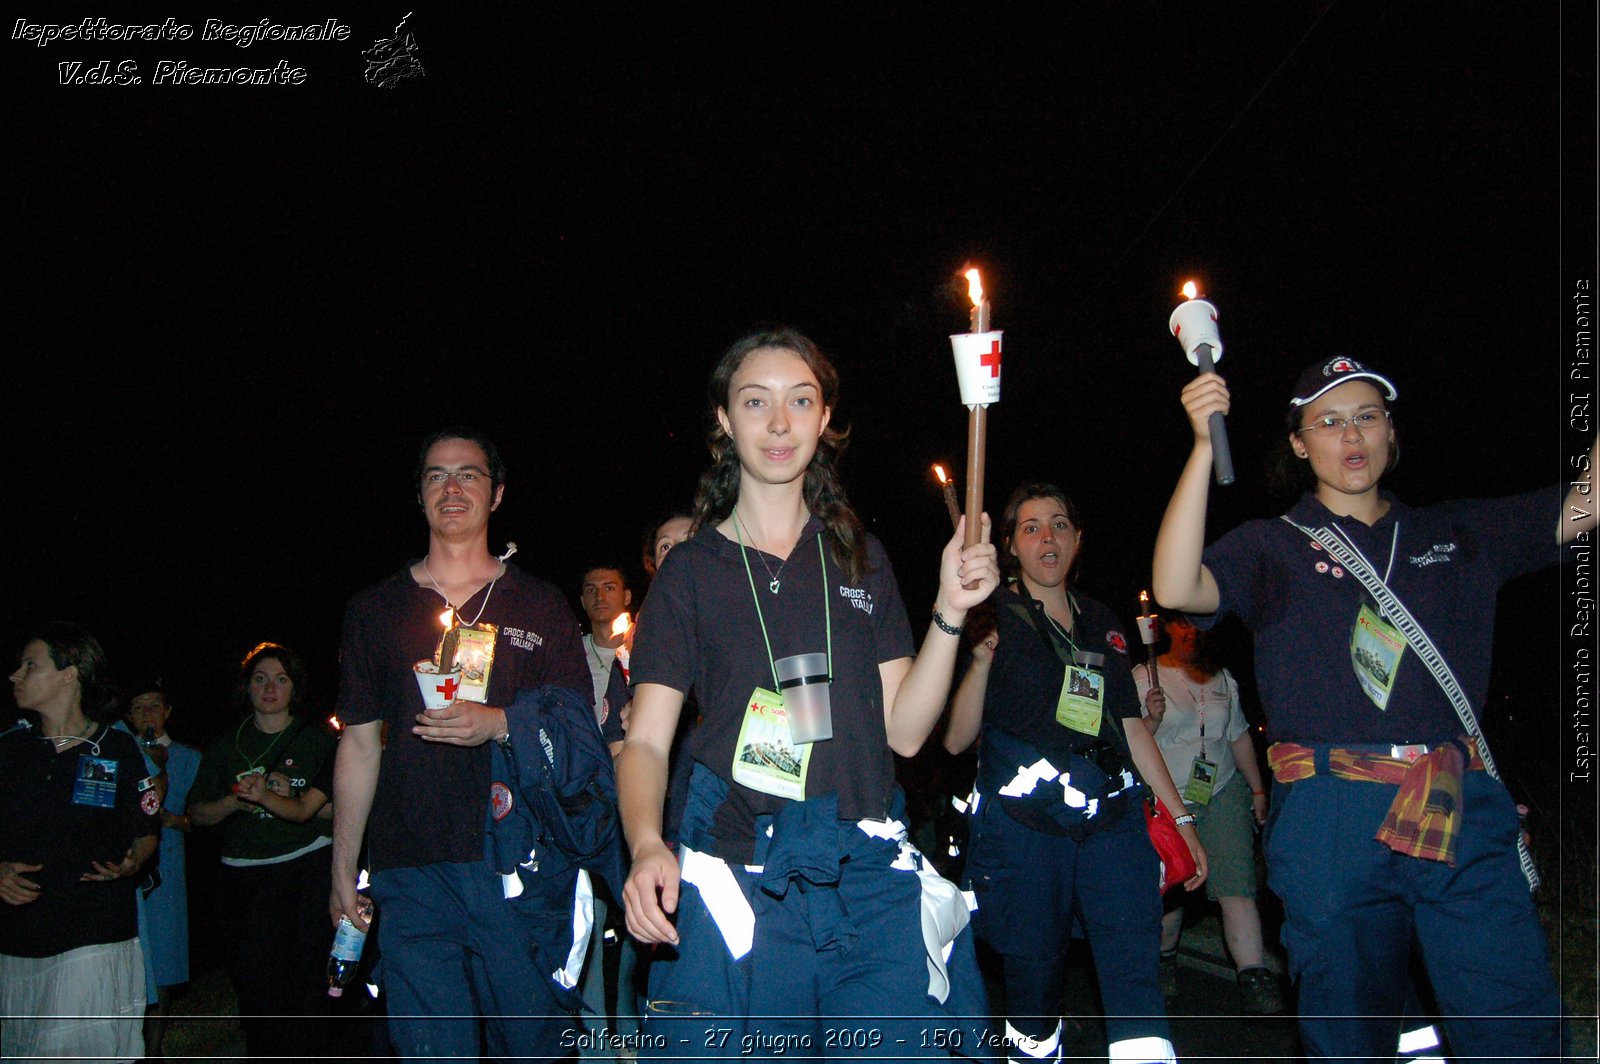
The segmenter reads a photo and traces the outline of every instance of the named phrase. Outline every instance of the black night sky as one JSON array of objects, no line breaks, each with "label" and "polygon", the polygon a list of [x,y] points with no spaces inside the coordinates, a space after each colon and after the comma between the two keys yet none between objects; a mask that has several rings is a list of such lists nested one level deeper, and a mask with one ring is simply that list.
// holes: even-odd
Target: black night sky
[{"label": "black night sky", "polygon": [[[224,699],[236,661],[259,639],[287,641],[309,656],[328,707],[345,598],[426,549],[409,475],[418,439],[444,422],[479,423],[501,442],[512,476],[490,543],[518,542],[518,563],[573,593],[587,559],[635,559],[649,519],[688,501],[704,461],[705,381],[721,348],[754,324],[788,322],[816,337],[841,367],[853,442],[843,468],[855,505],[888,547],[915,618],[928,606],[945,518],[929,464],[962,465],[965,425],[945,335],[967,327],[960,267],[982,266],[1006,347],[1004,394],[991,419],[990,507],[1023,477],[1062,482],[1087,515],[1082,584],[1131,620],[1159,518],[1188,444],[1176,393],[1192,372],[1165,327],[1181,281],[1195,275],[1220,308],[1240,483],[1214,495],[1214,530],[1283,508],[1264,488],[1264,460],[1295,373],[1312,358],[1349,353],[1394,375],[1405,460],[1389,485],[1413,503],[1505,493],[1561,479],[1574,280],[1593,271],[1595,10],[1579,3],[936,4],[716,3],[447,4],[414,9],[409,22],[425,74],[383,90],[364,81],[361,50],[391,33],[409,5],[119,5],[116,18],[193,23],[195,39],[163,43],[5,42],[8,498],[4,624],[8,655],[26,625],[58,616],[88,623],[124,672],[162,671],[177,687],[179,735],[204,740],[232,717]],[[1556,743],[1558,574],[1520,582],[1504,598],[1497,692],[1521,692],[1539,743]],[[235,44],[198,39],[206,18],[350,25],[348,42]],[[302,67],[301,86],[152,85],[162,59],[198,66]],[[143,84],[59,85],[57,63],[135,60]],[[13,17],[73,24],[106,11],[42,6]]]}]

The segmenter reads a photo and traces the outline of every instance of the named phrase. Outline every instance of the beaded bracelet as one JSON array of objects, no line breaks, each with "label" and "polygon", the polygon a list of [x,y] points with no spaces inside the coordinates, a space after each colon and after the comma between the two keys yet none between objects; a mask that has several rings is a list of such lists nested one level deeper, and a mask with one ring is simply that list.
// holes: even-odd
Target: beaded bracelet
[{"label": "beaded bracelet", "polygon": [[935,624],[941,631],[949,635],[958,636],[962,630],[963,625],[951,625],[943,618],[939,611],[935,608],[932,613],[932,617]]}]

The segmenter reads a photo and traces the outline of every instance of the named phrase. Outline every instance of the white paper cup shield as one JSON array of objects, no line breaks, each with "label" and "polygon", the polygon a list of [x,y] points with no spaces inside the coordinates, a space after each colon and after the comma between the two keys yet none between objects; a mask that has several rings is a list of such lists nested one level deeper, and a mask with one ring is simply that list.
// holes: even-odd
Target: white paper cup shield
[{"label": "white paper cup shield", "polygon": [[1223,346],[1217,326],[1217,309],[1205,299],[1194,299],[1186,301],[1175,308],[1169,319],[1169,329],[1179,342],[1192,365],[1199,366],[1196,350],[1202,342],[1211,346],[1213,361],[1220,361],[1223,351]]},{"label": "white paper cup shield", "polygon": [[426,709],[444,708],[453,702],[460,688],[462,672],[459,666],[449,672],[441,673],[435,663],[429,658],[414,664],[414,672]]},{"label": "white paper cup shield", "polygon": [[999,401],[1001,389],[1001,368],[1002,330],[980,333],[965,333],[950,335],[958,378],[962,404],[969,406],[988,405]]}]

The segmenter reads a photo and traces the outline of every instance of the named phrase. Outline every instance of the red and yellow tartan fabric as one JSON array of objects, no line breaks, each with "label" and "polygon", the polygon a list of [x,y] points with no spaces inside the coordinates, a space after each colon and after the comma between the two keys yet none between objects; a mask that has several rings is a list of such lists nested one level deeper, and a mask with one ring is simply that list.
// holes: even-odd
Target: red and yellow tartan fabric
[{"label": "red and yellow tartan fabric", "polygon": [[[1327,753],[1330,773],[1347,780],[1398,785],[1398,791],[1375,838],[1397,852],[1455,866],[1457,835],[1460,826],[1461,776],[1468,767],[1480,771],[1484,766],[1470,737],[1462,735],[1457,742],[1444,743],[1413,761],[1335,747]],[[1278,782],[1291,783],[1315,775],[1315,753],[1311,747],[1290,743],[1274,743],[1268,750],[1269,764]],[[1471,751],[1470,764],[1463,751]]]}]

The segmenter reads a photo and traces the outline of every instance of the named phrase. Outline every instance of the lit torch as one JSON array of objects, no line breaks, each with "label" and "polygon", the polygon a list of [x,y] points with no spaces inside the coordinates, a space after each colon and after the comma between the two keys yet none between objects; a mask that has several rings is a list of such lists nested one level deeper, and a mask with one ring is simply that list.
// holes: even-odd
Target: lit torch
[{"label": "lit torch", "polygon": [[941,464],[935,464],[932,468],[940,484],[953,529],[957,526],[960,516],[960,508],[954,483],[947,475]]},{"label": "lit torch", "polygon": [[1142,641],[1147,649],[1148,659],[1148,673],[1151,690],[1159,690],[1158,666],[1155,646],[1158,639],[1158,625],[1159,617],[1153,612],[1148,591],[1141,590],[1139,597],[1141,614],[1136,617]]},{"label": "lit torch", "polygon": [[622,641],[616,647],[616,659],[622,667],[625,682],[630,682],[630,662],[631,654],[629,649],[628,640],[632,626],[630,614],[626,611],[622,611],[614,620],[610,633],[612,638],[622,637]]},{"label": "lit torch", "polygon": [[[970,333],[951,335],[962,402],[969,410],[967,463],[965,547],[976,545],[980,540],[987,428],[986,408],[1000,399],[1002,331],[990,331],[990,305],[983,290],[979,270],[973,268],[966,271],[972,308],[970,315]],[[975,582],[967,585],[969,589],[977,586]]]},{"label": "lit torch", "polygon": [[453,608],[449,607],[438,616],[444,629],[438,647],[439,670],[441,674],[448,673],[453,670],[459,639],[459,627],[458,618]]},{"label": "lit torch", "polygon": [[[1214,372],[1214,364],[1224,353],[1217,325],[1218,311],[1213,304],[1201,297],[1196,283],[1190,280],[1181,287],[1185,300],[1169,316],[1169,330],[1183,348],[1191,364],[1196,366],[1201,374]],[[1223,413],[1215,412],[1210,415],[1208,425],[1214,460],[1214,473],[1217,484],[1225,486],[1234,482],[1234,473]]]}]

